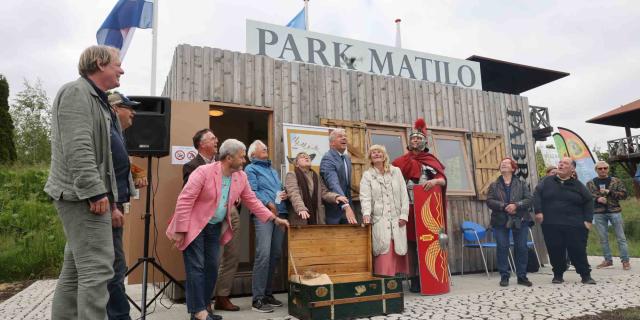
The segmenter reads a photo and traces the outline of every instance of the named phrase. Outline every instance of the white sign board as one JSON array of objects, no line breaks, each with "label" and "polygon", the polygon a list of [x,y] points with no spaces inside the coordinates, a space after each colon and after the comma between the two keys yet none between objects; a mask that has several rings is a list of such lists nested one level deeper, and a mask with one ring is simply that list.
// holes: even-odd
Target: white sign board
[{"label": "white sign board", "polygon": [[248,53],[267,56],[278,59],[313,64],[384,75],[401,77],[435,82],[467,88],[482,89],[480,64],[478,62],[441,56],[371,43],[271,24],[250,20],[246,20],[246,49]]},{"label": "white sign board", "polygon": [[171,164],[176,165],[182,165],[190,161],[196,157],[198,153],[196,149],[192,146],[171,146]]},{"label": "white sign board", "polygon": [[539,144],[538,147],[540,148],[541,152],[545,165],[546,166],[557,166],[560,159],[557,149],[553,145],[549,145]]},{"label": "white sign board", "polygon": [[296,155],[300,152],[305,152],[312,157],[312,166],[318,173],[320,162],[325,153],[329,151],[329,132],[330,128],[324,127],[300,125],[295,124],[283,123],[283,136],[285,155],[285,159],[288,171],[293,171],[294,168],[293,163]]}]

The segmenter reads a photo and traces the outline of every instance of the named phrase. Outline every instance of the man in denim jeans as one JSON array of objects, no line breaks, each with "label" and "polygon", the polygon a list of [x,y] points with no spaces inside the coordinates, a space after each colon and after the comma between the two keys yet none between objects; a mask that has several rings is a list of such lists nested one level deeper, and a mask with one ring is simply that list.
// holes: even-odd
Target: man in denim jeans
[{"label": "man in denim jeans", "polygon": [[609,222],[613,226],[618,244],[621,259],[624,271],[630,269],[627,241],[624,232],[619,200],[624,200],[627,196],[627,192],[621,180],[617,178],[609,176],[609,164],[604,161],[598,161],[595,166],[596,171],[598,176],[587,183],[587,187],[594,198],[594,223],[599,236],[605,260],[597,266],[598,269],[613,266],[613,261],[608,239],[608,228]]},{"label": "man in denim jeans", "polygon": [[[264,222],[254,219],[255,233],[255,255],[252,280],[252,293],[253,297],[252,310],[265,313],[274,311],[273,307],[280,307],[284,304],[273,297],[271,285],[273,272],[282,254],[282,242],[284,238],[284,231],[279,228],[271,221]],[[249,146],[247,154],[251,162],[245,169],[251,188],[255,193],[258,199],[276,216],[286,219],[287,209],[284,202],[287,198],[286,192],[282,191],[282,183],[276,171],[271,166],[267,147],[261,140],[256,140]]]}]

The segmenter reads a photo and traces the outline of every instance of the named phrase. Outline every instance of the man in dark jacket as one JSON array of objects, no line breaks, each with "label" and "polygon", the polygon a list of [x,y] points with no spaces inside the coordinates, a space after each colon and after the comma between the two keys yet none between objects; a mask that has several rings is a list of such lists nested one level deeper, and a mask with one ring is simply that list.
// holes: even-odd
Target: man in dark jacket
[{"label": "man in dark jacket", "polygon": [[587,260],[586,248],[589,230],[593,219],[593,199],[586,187],[578,180],[572,177],[576,164],[571,158],[565,157],[559,162],[556,176],[550,176],[543,179],[536,187],[534,195],[535,220],[542,224],[542,229],[554,274],[552,283],[558,284],[563,282],[563,274],[567,268],[565,256],[565,250],[569,253],[570,259],[574,264],[577,273],[581,275],[583,284],[593,284],[597,283],[590,277],[591,269]]},{"label": "man in dark jacket", "polygon": [[589,190],[594,198],[594,220],[596,229],[600,238],[600,242],[603,250],[604,261],[597,266],[598,269],[613,266],[613,261],[608,239],[608,228],[609,222],[613,226],[618,245],[620,256],[624,270],[629,270],[630,266],[627,243],[624,231],[621,211],[623,211],[618,201],[623,200],[627,197],[627,192],[622,181],[609,175],[609,164],[604,161],[598,161],[595,166],[597,177],[588,182],[586,186]]},{"label": "man in dark jacket", "polygon": [[198,150],[198,155],[183,166],[183,186],[187,182],[190,175],[196,168],[202,165],[211,163],[215,161],[214,157],[216,156],[218,139],[214,134],[211,129],[205,128],[196,132],[192,139],[194,147]]},{"label": "man in dark jacket", "polygon": [[332,130],[329,137],[330,149],[323,157],[320,164],[320,174],[330,192],[336,193],[347,198],[350,202],[345,204],[325,203],[326,224],[356,224],[357,222],[353,208],[351,189],[351,183],[352,167],[351,158],[348,154],[347,147],[348,144],[345,130],[341,128],[337,128]]}]

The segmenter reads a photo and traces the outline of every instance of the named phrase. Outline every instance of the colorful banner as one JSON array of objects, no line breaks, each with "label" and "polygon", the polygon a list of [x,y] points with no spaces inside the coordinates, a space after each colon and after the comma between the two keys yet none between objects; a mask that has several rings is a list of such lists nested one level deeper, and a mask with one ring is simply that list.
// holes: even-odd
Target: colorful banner
[{"label": "colorful banner", "polygon": [[436,186],[427,191],[422,188],[414,188],[414,210],[419,266],[421,295],[434,295],[446,293],[450,291],[450,282],[448,264],[448,254],[446,244],[446,214],[444,208],[445,202],[440,185]]},{"label": "colorful banner", "polygon": [[[559,135],[564,141],[566,151],[571,158],[576,161],[576,172],[580,181],[585,184],[597,176],[597,175],[594,169],[595,161],[588,147],[582,138],[574,132],[566,128],[558,127]],[[556,139],[556,134],[554,134],[554,139]],[[562,151],[558,148],[559,153]]]},{"label": "colorful banner", "polygon": [[[564,140],[562,136],[558,133],[553,133],[553,138],[555,143],[556,149],[559,159],[560,159],[564,157],[569,157],[569,154]],[[554,164],[557,165],[557,164],[558,163]]]}]

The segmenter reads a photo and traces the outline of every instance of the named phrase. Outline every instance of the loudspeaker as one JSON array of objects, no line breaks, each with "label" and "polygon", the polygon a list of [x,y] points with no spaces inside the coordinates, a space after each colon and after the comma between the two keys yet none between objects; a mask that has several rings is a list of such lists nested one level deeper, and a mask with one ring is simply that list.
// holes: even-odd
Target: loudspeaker
[{"label": "loudspeaker", "polygon": [[155,157],[163,157],[169,155],[170,151],[170,138],[171,100],[166,97],[142,96],[129,96],[130,99],[141,103],[134,107],[136,114],[133,121],[133,125],[124,132],[127,148],[129,155],[144,157],[150,156]]}]

